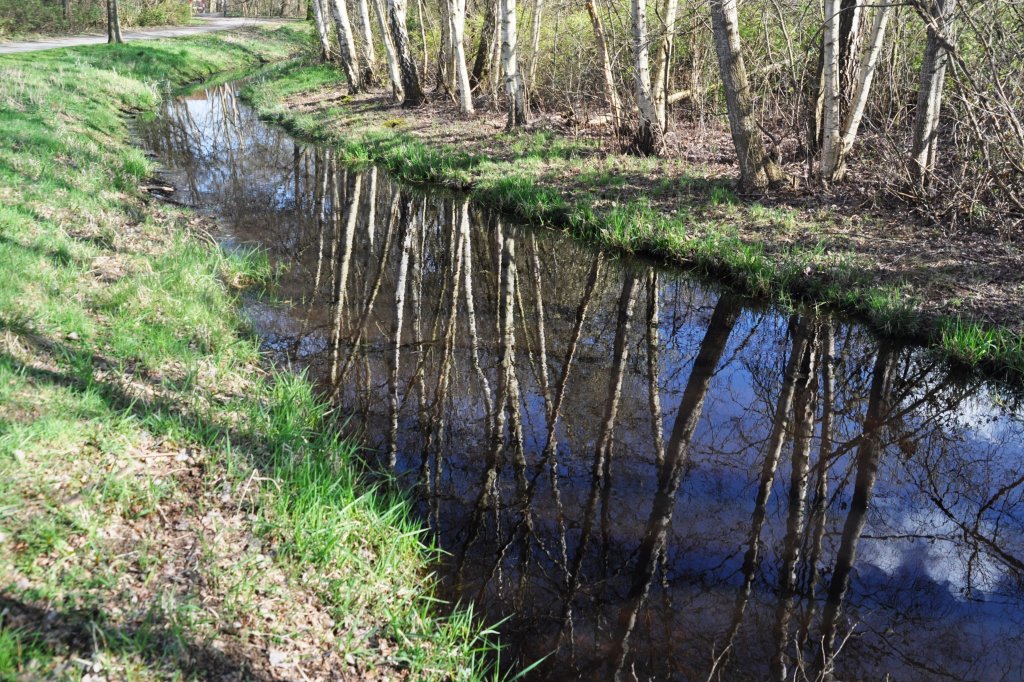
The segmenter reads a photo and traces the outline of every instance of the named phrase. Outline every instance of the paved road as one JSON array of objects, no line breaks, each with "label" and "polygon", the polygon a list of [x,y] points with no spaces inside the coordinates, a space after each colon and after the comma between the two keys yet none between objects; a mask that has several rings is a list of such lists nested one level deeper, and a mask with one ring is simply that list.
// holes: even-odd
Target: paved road
[{"label": "paved road", "polygon": [[[196,17],[203,24],[190,26],[146,29],[122,30],[122,37],[126,42],[164,38],[227,30],[250,25],[280,23],[282,20],[245,18]],[[0,54],[6,54],[44,50],[85,45],[106,43],[106,33],[96,33],[61,37],[50,37],[18,42],[0,42]]]}]

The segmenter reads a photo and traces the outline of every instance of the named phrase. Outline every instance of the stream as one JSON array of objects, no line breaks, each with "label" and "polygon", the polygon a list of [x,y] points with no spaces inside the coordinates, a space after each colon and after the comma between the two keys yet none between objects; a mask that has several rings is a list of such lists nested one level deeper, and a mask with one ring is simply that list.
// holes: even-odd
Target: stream
[{"label": "stream", "polygon": [[925,350],[881,341],[857,322],[807,311],[794,313],[737,298],[675,269],[600,252],[558,233],[517,224],[458,195],[399,185],[380,169],[354,171],[337,162],[328,148],[309,145],[258,119],[228,84],[166,102],[154,120],[139,122],[139,133],[179,200],[219,219],[226,247],[258,246],[282,269],[272,302],[252,300],[245,309],[265,348],[281,364],[304,370],[338,406],[342,427],[365,445],[364,455],[378,468],[393,468],[445,556],[437,567],[442,598],[474,603],[484,622],[501,621],[502,661],[514,671],[546,656],[530,676],[539,679],[709,680],[814,679],[827,672],[847,680],[1020,680],[1024,674],[1024,409],[1013,389],[955,370]]}]

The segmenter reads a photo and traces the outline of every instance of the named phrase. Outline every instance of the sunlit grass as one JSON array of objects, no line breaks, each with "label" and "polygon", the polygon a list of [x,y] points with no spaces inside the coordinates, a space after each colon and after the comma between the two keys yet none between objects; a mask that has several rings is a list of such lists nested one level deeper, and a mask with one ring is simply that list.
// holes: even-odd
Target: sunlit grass
[{"label": "sunlit grass", "polygon": [[[168,84],[181,85],[305,49],[310,32],[285,26],[274,30],[0,57],[0,212],[0,544],[0,579],[7,598],[50,608],[58,619],[81,613],[97,644],[96,661],[125,679],[184,678],[187,647],[217,638],[229,622],[255,613],[266,592],[294,585],[314,591],[335,622],[350,624],[337,646],[373,668],[371,635],[395,642],[393,655],[411,679],[476,679],[487,675],[495,660],[496,638],[465,608],[445,617],[434,598],[429,565],[436,556],[404,497],[379,476],[371,483],[353,444],[337,437],[337,418],[301,375],[266,373],[258,348],[237,310],[240,293],[272,288],[275,274],[265,253],[249,250],[223,251],[189,229],[193,213],[142,200],[136,187],[154,168],[131,142],[123,110],[150,111],[166,93]],[[108,608],[129,573],[146,584],[163,576],[171,549],[153,539],[126,548],[108,539],[110,524],[150,523],[191,495],[174,476],[140,476],[124,466],[145,445],[204,453],[201,489],[210,498],[248,496],[252,534],[270,547],[274,566],[288,578],[284,585],[267,585],[265,557],[247,551],[228,564],[214,563],[218,547],[198,547],[204,582],[222,587],[223,611],[213,611],[190,592],[163,591],[129,630]],[[0,679],[47,679],[59,655],[50,644],[0,621]],[[429,178],[453,175],[466,160],[398,146],[393,155],[414,158],[417,173]],[[337,77],[327,68],[309,72],[295,87],[309,88]]]}]

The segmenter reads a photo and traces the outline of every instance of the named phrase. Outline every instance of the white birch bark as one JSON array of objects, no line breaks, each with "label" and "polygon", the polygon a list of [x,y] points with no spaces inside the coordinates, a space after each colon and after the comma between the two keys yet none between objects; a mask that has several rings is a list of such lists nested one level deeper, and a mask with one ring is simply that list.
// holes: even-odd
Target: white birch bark
[{"label": "white birch bark", "polygon": [[845,175],[846,169],[845,161],[854,144],[865,109],[884,39],[891,11],[893,5],[884,4],[876,10],[868,45],[861,60],[849,109],[846,116],[842,132],[839,154],[831,179],[835,181],[841,181]]},{"label": "white birch bark", "polygon": [[345,0],[327,0],[329,4],[336,30],[336,35],[339,47],[339,55],[342,69],[349,82],[351,93],[359,92],[362,87],[362,80],[358,64],[358,54],[356,50],[351,23],[349,17]]},{"label": "white birch bark", "polygon": [[363,34],[362,38],[364,43],[366,65],[371,71],[376,65],[376,59],[368,0],[358,0],[357,4],[360,18],[360,27]]},{"label": "white birch bark", "polygon": [[840,151],[840,89],[838,37],[840,21],[838,0],[824,0],[824,25],[822,50],[823,60],[822,87],[822,102],[823,114],[821,160],[820,174],[823,181],[831,178],[837,165]]},{"label": "white birch bark", "polygon": [[400,101],[403,96],[402,81],[399,63],[396,51],[382,4],[383,0],[373,0],[375,14],[378,21],[378,25],[384,45],[389,77],[392,88],[392,101]]},{"label": "white birch bark", "polygon": [[595,6],[594,0],[586,0],[585,6],[590,18],[605,85],[606,96],[608,100],[614,129],[618,131],[622,125],[621,103],[616,86],[603,25]]},{"label": "white birch bark", "polygon": [[507,94],[509,99],[507,129],[513,129],[525,126],[528,122],[528,113],[522,79],[518,63],[516,0],[499,0],[501,35],[501,56]]},{"label": "white birch bark", "polygon": [[911,155],[911,174],[920,192],[926,188],[933,170],[937,144],[936,138],[942,101],[942,93],[949,54],[946,45],[952,40],[949,31],[953,0],[933,0],[928,5],[927,15],[929,21],[927,42],[921,68]]},{"label": "white birch bark", "polygon": [[658,154],[661,152],[663,127],[659,120],[651,88],[646,11],[646,0],[631,0],[632,30],[635,74],[635,93],[640,119],[635,138],[635,150],[644,155]]},{"label": "white birch bark", "polygon": [[659,42],[654,71],[653,93],[657,111],[659,124],[664,132],[667,128],[667,107],[669,103],[668,88],[668,78],[678,11],[678,0],[665,0],[661,11],[664,23],[664,34]]},{"label": "white birch bark", "polygon": [[531,30],[531,43],[528,64],[528,69],[527,88],[534,88],[535,77],[537,64],[539,60],[540,50],[541,24],[543,16],[544,0],[535,0],[533,8]]},{"label": "white birch bark", "polygon": [[464,44],[464,38],[466,14],[466,0],[451,0],[450,16],[451,20],[451,30],[453,45],[453,50],[459,95],[460,109],[464,115],[471,115],[474,111],[472,96],[472,89],[470,83]]},{"label": "white birch bark", "polygon": [[321,48],[320,61],[328,61],[331,55],[331,51],[328,27],[323,6],[323,0],[310,0],[312,4],[314,19]]}]

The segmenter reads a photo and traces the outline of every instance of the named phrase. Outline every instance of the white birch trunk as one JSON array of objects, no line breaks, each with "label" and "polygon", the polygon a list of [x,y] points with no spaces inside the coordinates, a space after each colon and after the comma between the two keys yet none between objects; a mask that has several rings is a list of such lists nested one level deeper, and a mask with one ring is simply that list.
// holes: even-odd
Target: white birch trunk
[{"label": "white birch trunk", "polygon": [[611,62],[603,25],[595,6],[594,0],[587,0],[585,6],[591,21],[598,54],[605,83],[606,95],[608,99],[613,125],[616,131],[621,130],[622,122],[621,102],[617,90],[612,69]]},{"label": "white birch trunk", "polygon": [[311,0],[314,17],[314,22],[316,26],[321,48],[321,61],[328,61],[331,56],[331,51],[328,26],[323,6],[323,0]]},{"label": "white birch trunk", "polygon": [[663,128],[659,120],[651,88],[646,10],[646,0],[631,0],[632,30],[635,74],[635,92],[640,118],[635,138],[635,150],[644,155],[657,154],[661,153]]},{"label": "white birch trunk", "polygon": [[667,105],[671,102],[668,93],[668,78],[678,11],[678,0],[665,0],[662,10],[664,25],[664,35],[659,43],[654,72],[653,93],[657,111],[659,124],[664,132],[667,128]]},{"label": "white birch trunk", "polygon": [[838,159],[831,180],[841,181],[845,175],[846,169],[845,161],[854,144],[863,115],[884,39],[892,5],[885,4],[877,9],[873,22],[868,46],[862,57],[858,72],[850,105],[843,128]]},{"label": "white birch trunk", "polygon": [[358,63],[358,54],[356,50],[352,29],[345,0],[328,0],[336,30],[336,34],[339,47],[339,53],[342,69],[350,85],[350,91],[354,93],[360,91],[362,87],[362,80]]},{"label": "white birch trunk", "polygon": [[474,111],[472,96],[472,90],[469,79],[464,43],[464,35],[466,15],[466,0],[451,0],[452,5],[450,9],[453,49],[460,102],[460,110],[465,115],[471,115]]},{"label": "white birch trunk", "polygon": [[360,19],[360,25],[363,34],[362,38],[364,43],[366,65],[371,71],[376,65],[376,59],[368,0],[358,0],[358,8]]},{"label": "white birch trunk", "polygon": [[501,56],[507,93],[509,98],[507,129],[513,129],[525,126],[528,122],[528,115],[522,78],[518,64],[516,0],[499,0],[500,11],[501,41]]},{"label": "white birch trunk", "polygon": [[821,161],[820,174],[822,181],[831,178],[837,165],[840,151],[840,90],[838,37],[840,20],[838,0],[824,0],[824,24],[822,52],[823,56],[822,97],[823,115]]},{"label": "white birch trunk", "polygon": [[544,0],[535,0],[533,9],[531,29],[531,46],[528,64],[528,69],[527,88],[534,88],[536,69],[539,58],[540,50],[541,24],[543,15],[544,4]]},{"label": "white birch trunk", "polygon": [[394,44],[382,4],[383,0],[372,0],[380,31],[384,45],[389,77],[392,88],[392,99],[397,102],[401,100],[403,95],[402,81],[399,62]]},{"label": "white birch trunk", "polygon": [[921,68],[919,89],[911,155],[911,174],[919,191],[923,191],[927,185],[934,167],[937,143],[936,139],[942,100],[942,92],[949,55],[945,42],[952,42],[949,32],[953,0],[934,0],[928,4],[927,13],[929,21],[927,42]]}]

